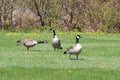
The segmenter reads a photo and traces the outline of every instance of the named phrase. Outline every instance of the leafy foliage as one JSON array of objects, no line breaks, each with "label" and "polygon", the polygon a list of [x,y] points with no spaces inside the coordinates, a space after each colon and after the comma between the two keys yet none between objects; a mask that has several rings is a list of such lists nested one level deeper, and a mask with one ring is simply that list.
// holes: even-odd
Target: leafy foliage
[{"label": "leafy foliage", "polygon": [[[1,4],[2,4],[0,8],[0,29],[2,26],[2,29],[6,29],[4,25],[4,24],[8,23],[12,26],[9,27],[19,28],[23,28],[27,26],[34,27],[38,28],[42,30],[47,28],[54,27],[63,30],[73,30],[77,29],[79,31],[85,31],[90,32],[88,31],[93,31],[98,32],[96,31],[104,32],[115,33],[119,33],[120,31],[120,0],[51,0],[53,1],[47,0],[6,0],[1,0],[0,3]],[[46,28],[43,28],[44,27]]]}]

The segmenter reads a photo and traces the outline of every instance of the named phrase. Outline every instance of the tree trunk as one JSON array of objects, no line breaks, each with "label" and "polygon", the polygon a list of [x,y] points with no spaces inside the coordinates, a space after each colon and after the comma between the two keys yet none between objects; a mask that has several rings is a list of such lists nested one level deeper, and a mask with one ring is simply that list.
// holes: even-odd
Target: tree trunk
[{"label": "tree trunk", "polygon": [[0,29],[4,28],[3,27],[1,17],[1,11],[0,13]]},{"label": "tree trunk", "polygon": [[2,8],[1,10],[2,6],[0,4],[0,29],[2,29],[3,28],[2,23]]},{"label": "tree trunk", "polygon": [[11,1],[10,10],[11,8],[10,13],[10,22],[12,28],[13,25],[13,5]]},{"label": "tree trunk", "polygon": [[43,17],[39,10],[38,4],[37,4],[36,0],[33,0],[37,13],[37,15],[38,15],[40,20],[41,26],[45,26],[44,18]]}]

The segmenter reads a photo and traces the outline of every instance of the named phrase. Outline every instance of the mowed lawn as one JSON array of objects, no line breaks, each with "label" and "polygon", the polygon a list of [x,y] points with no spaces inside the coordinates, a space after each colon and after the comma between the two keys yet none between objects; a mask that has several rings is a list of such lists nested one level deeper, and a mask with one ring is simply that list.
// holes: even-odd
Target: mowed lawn
[{"label": "mowed lawn", "polygon": [[[61,40],[63,49],[62,50],[54,51],[51,45],[52,32],[48,31],[46,32],[41,32],[33,33],[35,32],[29,33],[18,33],[4,32],[0,32],[0,80],[120,80],[120,34],[101,34],[89,33],[69,32],[62,32],[56,31],[57,34]],[[83,37],[80,40],[81,46],[82,44],[83,49],[80,55],[79,56],[79,60],[69,60],[69,55],[65,55],[63,51],[71,45],[75,44],[75,37],[78,33],[79,34]],[[37,40],[47,40],[48,42],[47,44],[43,44],[37,45],[29,50],[29,51],[23,46],[16,46],[16,41],[23,38],[31,38]],[[71,57],[75,58],[75,55]]]}]

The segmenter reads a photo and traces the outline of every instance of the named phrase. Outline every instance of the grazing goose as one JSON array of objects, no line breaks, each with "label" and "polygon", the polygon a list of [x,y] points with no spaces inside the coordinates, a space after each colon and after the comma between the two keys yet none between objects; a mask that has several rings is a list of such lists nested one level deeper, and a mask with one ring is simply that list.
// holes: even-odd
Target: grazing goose
[{"label": "grazing goose", "polygon": [[78,55],[79,55],[82,49],[82,47],[79,43],[79,38],[81,38],[80,34],[79,36],[78,34],[76,37],[76,44],[72,46],[71,46],[63,53],[66,54],[68,53],[69,55],[69,59],[71,59],[71,55],[76,55],[76,59],[78,59]]},{"label": "grazing goose", "polygon": [[59,50],[57,49],[62,49],[60,40],[57,36],[54,29],[53,31],[52,29],[53,33],[52,44],[52,45],[55,51],[56,49]]},{"label": "grazing goose", "polygon": [[18,40],[17,43],[18,43],[17,46],[21,44],[25,46],[27,49],[28,51],[29,49],[29,48],[41,43],[47,43],[47,41],[37,41],[30,39],[20,39],[22,40]]}]

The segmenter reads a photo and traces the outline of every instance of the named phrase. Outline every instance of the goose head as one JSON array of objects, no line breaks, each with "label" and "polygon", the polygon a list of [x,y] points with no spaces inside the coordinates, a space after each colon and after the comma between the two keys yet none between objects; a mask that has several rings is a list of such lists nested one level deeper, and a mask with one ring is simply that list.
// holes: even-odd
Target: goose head
[{"label": "goose head", "polygon": [[76,38],[76,43],[79,43],[79,38],[83,38],[79,35],[77,35]]},{"label": "goose head", "polygon": [[57,36],[56,35],[55,30],[53,28],[53,27],[48,30],[53,31],[53,37]]},{"label": "goose head", "polygon": [[79,35],[77,35],[76,38],[83,38]]}]

